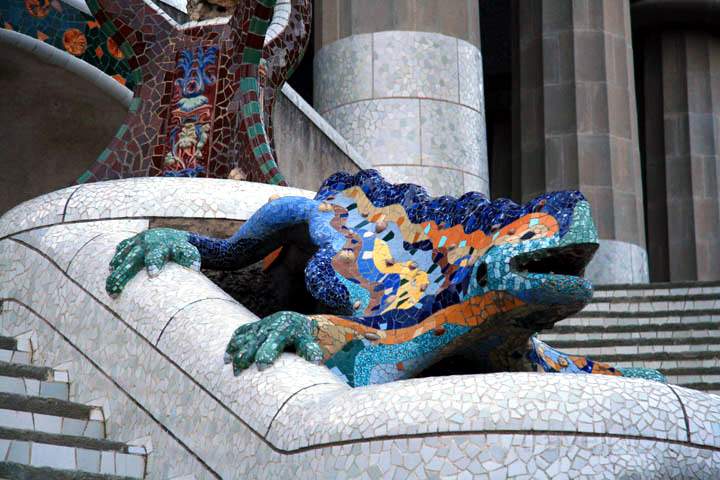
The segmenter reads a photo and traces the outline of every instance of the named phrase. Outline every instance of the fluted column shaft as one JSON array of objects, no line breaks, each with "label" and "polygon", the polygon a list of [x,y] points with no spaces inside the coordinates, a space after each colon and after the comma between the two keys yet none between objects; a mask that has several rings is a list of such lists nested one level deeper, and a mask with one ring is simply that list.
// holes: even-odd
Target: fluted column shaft
[{"label": "fluted column shaft", "polygon": [[652,247],[653,279],[674,281],[693,280],[720,280],[720,207],[719,203],[720,147],[720,39],[708,32],[673,30],[648,36],[644,41],[645,140],[648,205],[654,211],[648,218],[648,238]]},{"label": "fluted column shaft", "polygon": [[590,200],[601,240],[600,250],[588,268],[589,277],[599,283],[631,283],[648,281],[643,209],[642,178],[639,150],[629,3],[625,0],[519,0],[515,2],[517,25],[515,74],[518,79],[514,100],[515,127],[513,174],[520,176],[514,187],[514,196],[526,200],[548,190],[580,189]]}]

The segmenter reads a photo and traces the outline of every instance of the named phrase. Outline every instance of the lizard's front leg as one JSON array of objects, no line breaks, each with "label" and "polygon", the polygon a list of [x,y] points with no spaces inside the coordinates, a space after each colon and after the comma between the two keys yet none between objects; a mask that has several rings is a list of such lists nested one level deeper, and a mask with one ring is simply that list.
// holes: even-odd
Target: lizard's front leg
[{"label": "lizard's front leg", "polygon": [[348,326],[352,321],[331,315],[306,315],[290,311],[281,311],[265,317],[258,321],[243,325],[234,332],[227,346],[225,359],[226,363],[232,362],[234,371],[236,375],[255,362],[261,370],[274,362],[286,348],[293,347],[300,356],[314,363],[326,362],[353,340],[363,338],[362,327],[355,329]]},{"label": "lizard's front leg", "polygon": [[234,332],[227,347],[225,359],[227,363],[232,362],[234,371],[236,375],[254,363],[261,369],[271,365],[288,346],[293,346],[298,354],[305,359],[314,363],[319,363],[323,357],[323,353],[317,341],[318,325],[311,317],[299,313],[288,311],[281,311],[268,316],[256,322],[243,325]]}]

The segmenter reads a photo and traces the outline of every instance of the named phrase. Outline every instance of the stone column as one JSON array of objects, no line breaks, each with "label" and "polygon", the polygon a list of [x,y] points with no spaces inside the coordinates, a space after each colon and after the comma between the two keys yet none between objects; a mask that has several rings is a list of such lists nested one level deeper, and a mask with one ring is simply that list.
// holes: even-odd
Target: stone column
[{"label": "stone column", "polygon": [[595,283],[635,283],[648,281],[648,272],[643,213],[642,178],[639,151],[629,4],[628,0],[516,0],[517,29],[515,75],[519,79],[514,101],[515,146],[513,171],[518,170],[520,179],[516,186],[515,196],[527,200],[545,191],[575,188],[583,192],[591,203],[601,242],[600,250],[586,272]]},{"label": "stone column", "polygon": [[449,194],[457,196],[470,189],[488,194],[488,178],[481,55],[479,49],[480,39],[478,2],[473,0],[321,0],[315,3],[315,28],[314,93],[315,107],[361,154],[391,181],[416,183],[424,186],[434,195]]},{"label": "stone column", "polygon": [[653,277],[657,280],[720,280],[720,207],[719,203],[720,147],[720,39],[711,34],[700,31],[667,31],[648,35],[643,40],[644,80],[646,178],[649,210],[653,211],[648,217],[648,237],[652,247]]}]

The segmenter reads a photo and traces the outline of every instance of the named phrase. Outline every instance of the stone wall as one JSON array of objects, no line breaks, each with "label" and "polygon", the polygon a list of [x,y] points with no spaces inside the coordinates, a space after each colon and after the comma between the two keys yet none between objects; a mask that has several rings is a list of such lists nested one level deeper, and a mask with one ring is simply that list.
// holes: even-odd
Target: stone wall
[{"label": "stone wall", "polygon": [[[72,184],[93,161],[110,141],[127,113],[127,105],[120,99],[114,98],[93,79],[92,74],[105,75],[79,60],[42,43],[16,33],[0,30],[0,89],[6,93],[5,100],[0,102],[0,184],[0,214],[23,201]],[[26,39],[40,47],[31,54],[14,42]],[[82,72],[72,69],[87,66]],[[57,64],[64,59],[68,62],[61,66]],[[108,77],[108,82],[116,82]]]},{"label": "stone wall", "polygon": [[278,96],[273,114],[273,125],[275,149],[279,165],[290,186],[312,190],[317,190],[324,179],[338,171],[354,172],[370,166],[338,132],[332,127],[290,87],[286,85],[283,89],[282,94]]}]

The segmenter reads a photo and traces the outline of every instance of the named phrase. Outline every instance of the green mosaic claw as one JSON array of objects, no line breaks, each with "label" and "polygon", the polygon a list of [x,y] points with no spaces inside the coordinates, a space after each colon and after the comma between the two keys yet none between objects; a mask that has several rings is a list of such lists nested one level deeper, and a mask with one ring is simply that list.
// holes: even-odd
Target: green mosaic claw
[{"label": "green mosaic claw", "polygon": [[287,311],[283,311],[268,316],[254,323],[243,325],[235,331],[226,349],[226,363],[233,362],[233,370],[236,375],[255,362],[261,370],[273,363],[287,346],[292,346],[300,356],[313,363],[319,363],[323,357],[323,353],[316,339],[317,323],[306,315]]},{"label": "green mosaic claw", "polygon": [[189,233],[177,230],[164,228],[146,230],[119,243],[115,254],[110,262],[110,274],[106,281],[106,290],[109,295],[116,296],[121,293],[126,285],[142,268],[146,268],[149,276],[156,276],[169,260],[188,268],[199,270],[201,261],[200,254],[195,246],[188,242]]}]

